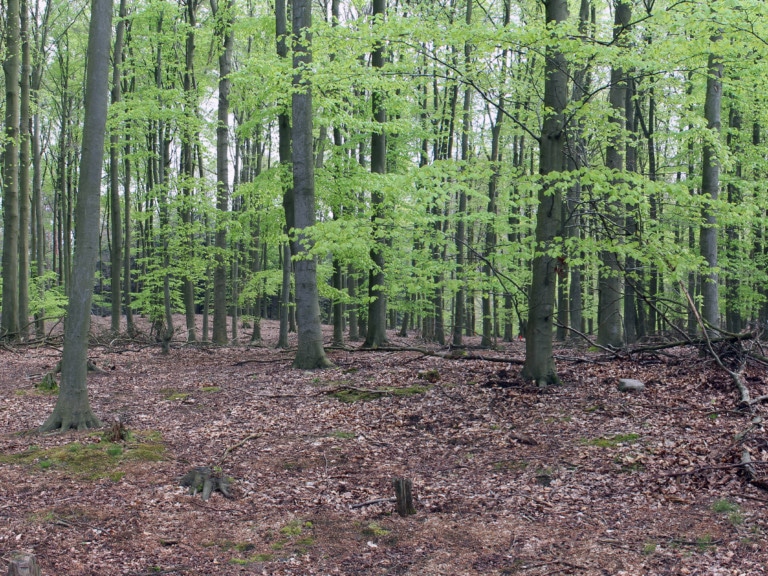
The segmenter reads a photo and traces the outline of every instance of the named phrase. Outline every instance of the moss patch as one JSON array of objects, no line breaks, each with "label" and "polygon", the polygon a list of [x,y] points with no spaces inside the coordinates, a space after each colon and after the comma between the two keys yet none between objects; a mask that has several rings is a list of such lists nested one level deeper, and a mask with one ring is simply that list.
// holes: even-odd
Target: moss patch
[{"label": "moss patch", "polygon": [[41,470],[60,469],[84,479],[91,480],[107,478],[117,481],[125,475],[119,468],[121,464],[130,461],[158,461],[162,459],[165,449],[164,445],[157,440],[144,437],[124,444],[108,442],[84,443],[77,441],[45,449],[35,445],[31,446],[21,453],[0,456],[0,463],[15,464],[33,466]]},{"label": "moss patch", "polygon": [[366,390],[350,388],[342,388],[329,395],[345,403],[351,403],[359,401],[369,401],[378,399],[384,396],[407,397],[425,393],[429,388],[428,386],[418,385],[414,385],[409,387],[399,388],[389,387],[375,390],[371,389]]},{"label": "moss patch", "polygon": [[589,439],[584,441],[583,443],[591,446],[595,446],[605,448],[615,447],[620,444],[636,442],[640,437],[638,434],[631,433],[629,434],[619,434],[611,436]]}]

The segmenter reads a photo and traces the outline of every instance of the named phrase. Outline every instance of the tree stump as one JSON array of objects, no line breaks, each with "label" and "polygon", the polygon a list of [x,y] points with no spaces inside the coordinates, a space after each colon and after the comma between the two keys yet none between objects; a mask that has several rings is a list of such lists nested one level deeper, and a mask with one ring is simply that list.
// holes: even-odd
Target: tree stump
[{"label": "tree stump", "polygon": [[8,576],[41,576],[41,572],[34,555],[32,554],[21,552],[13,552],[11,556],[8,572]]},{"label": "tree stump", "polygon": [[393,482],[396,498],[396,509],[399,515],[404,517],[410,514],[415,514],[416,512],[413,504],[412,495],[412,483],[411,479],[403,478],[394,478]]}]

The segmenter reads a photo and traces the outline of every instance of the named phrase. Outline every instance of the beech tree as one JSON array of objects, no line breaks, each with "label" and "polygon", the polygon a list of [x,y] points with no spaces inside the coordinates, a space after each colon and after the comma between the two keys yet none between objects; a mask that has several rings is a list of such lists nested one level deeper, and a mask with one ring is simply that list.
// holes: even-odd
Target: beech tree
[{"label": "beech tree", "polygon": [[318,296],[316,259],[310,250],[310,240],[306,232],[315,224],[315,198],[314,163],[312,132],[313,125],[312,86],[308,68],[312,62],[312,31],[311,0],[294,0],[292,7],[293,69],[292,120],[292,162],[294,201],[294,227],[296,253],[295,270],[296,292],[296,310],[298,329],[298,346],[293,367],[305,369],[325,368],[332,365],[324,353]]},{"label": "beech tree", "polygon": [[20,38],[20,27],[19,0],[9,0],[6,5],[5,48],[6,53],[3,65],[6,92],[5,113],[5,148],[3,156],[3,241],[2,268],[2,322],[0,326],[0,337],[12,340],[19,337],[19,239],[20,235],[19,194],[19,165],[18,152],[19,148],[20,96],[19,73],[21,43]]},{"label": "beech tree", "polygon": [[61,381],[59,395],[53,412],[41,427],[42,431],[94,428],[101,425],[89,406],[86,381],[88,340],[91,316],[91,306],[99,242],[100,200],[102,169],[108,102],[108,85],[113,6],[111,0],[92,0],[88,39],[85,103],[85,115],[78,196],[75,225],[75,247],[72,283],[65,324],[64,344],[61,362]]},{"label": "beech tree", "polygon": [[[544,70],[544,98],[545,114],[539,144],[540,161],[539,172],[542,177],[538,198],[535,235],[536,243],[532,266],[533,272],[529,294],[529,308],[526,339],[526,357],[522,375],[542,386],[559,383],[552,352],[555,294],[558,261],[556,240],[561,231],[562,192],[556,175],[564,170],[565,119],[563,114],[568,98],[567,83],[568,73],[565,55],[558,46],[547,46]],[[545,0],[546,21],[554,35],[558,26],[564,24],[568,17],[567,0]]]}]

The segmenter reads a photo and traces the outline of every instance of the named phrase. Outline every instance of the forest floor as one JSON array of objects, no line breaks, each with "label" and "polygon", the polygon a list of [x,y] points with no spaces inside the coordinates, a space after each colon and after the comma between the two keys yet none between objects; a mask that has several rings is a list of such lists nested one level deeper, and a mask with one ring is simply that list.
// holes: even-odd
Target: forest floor
[{"label": "forest floor", "polygon": [[[60,358],[55,345],[0,348],[0,555],[6,563],[15,549],[35,553],[44,575],[263,574],[519,575],[570,574],[581,575],[766,574],[768,559],[768,492],[749,483],[739,471],[742,448],[749,448],[758,473],[768,477],[768,437],[754,417],[767,412],[764,404],[751,413],[737,410],[738,395],[728,376],[695,349],[680,348],[619,359],[573,346],[556,350],[562,385],[541,391],[518,379],[519,365],[513,362],[441,358],[414,351],[392,351],[328,350],[335,368],[314,372],[291,369],[292,351],[275,350],[277,324],[263,321],[263,346],[236,346],[221,348],[176,343],[167,356],[149,342],[97,339],[89,356],[103,372],[89,374],[90,404],[106,426],[98,430],[40,435],[34,432],[52,411],[56,397],[35,387]],[[232,479],[231,500],[216,491],[206,502],[179,485],[179,478],[195,466],[207,466]],[[394,511],[392,478],[412,479],[416,514],[402,518]],[[524,341],[470,353],[496,359],[522,359]],[[754,396],[768,393],[768,369],[751,364],[746,378]],[[644,380],[647,389],[639,393],[619,393],[616,382],[624,376]],[[110,424],[119,418],[129,431],[128,439],[113,444],[105,438]],[[416,338],[403,339],[390,332],[392,346],[431,347]],[[95,318],[94,333],[108,327],[108,319]]]}]

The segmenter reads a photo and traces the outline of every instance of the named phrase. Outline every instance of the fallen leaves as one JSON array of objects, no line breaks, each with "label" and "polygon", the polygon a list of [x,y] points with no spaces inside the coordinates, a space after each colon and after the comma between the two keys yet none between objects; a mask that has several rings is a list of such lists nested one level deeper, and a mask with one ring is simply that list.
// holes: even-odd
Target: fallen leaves
[{"label": "fallen leaves", "polygon": [[[590,355],[582,350],[559,350],[562,386],[541,391],[520,380],[512,364],[500,371],[498,359],[521,357],[524,344],[511,342],[487,358],[455,358],[413,339],[403,339],[390,337],[402,349],[362,353],[329,350],[336,367],[316,373],[290,369],[290,354],[268,348],[216,348],[203,355],[198,347],[178,346],[166,357],[153,348],[121,343],[121,351],[92,347],[91,359],[114,370],[88,380],[93,407],[105,421],[121,421],[128,432],[163,443],[164,455],[160,461],[121,460],[115,477],[86,480],[34,461],[0,461],[0,548],[34,550],[45,573],[58,574],[370,574],[573,574],[761,573],[768,536],[764,494],[739,472],[749,465],[764,480],[768,448],[759,405],[751,415],[735,410],[737,399],[725,376],[694,352],[676,348],[651,359],[584,362]],[[56,398],[36,391],[27,375],[44,373],[55,362],[48,349],[0,351],[0,455],[3,459],[35,448],[42,453],[75,442],[89,444],[101,434],[19,435],[38,426],[50,411]],[[208,466],[233,479],[231,501],[214,494],[204,503],[176,485],[177,478],[195,466]],[[392,478],[412,478],[416,515],[401,519],[394,512]],[[752,366],[745,375],[755,397],[768,393],[762,367]],[[631,396],[615,390],[619,377],[643,380],[647,389]],[[713,512],[711,504],[726,496],[738,506],[738,516]],[[264,340],[276,339],[274,322],[262,322]],[[328,392],[353,392],[344,403]]]}]

